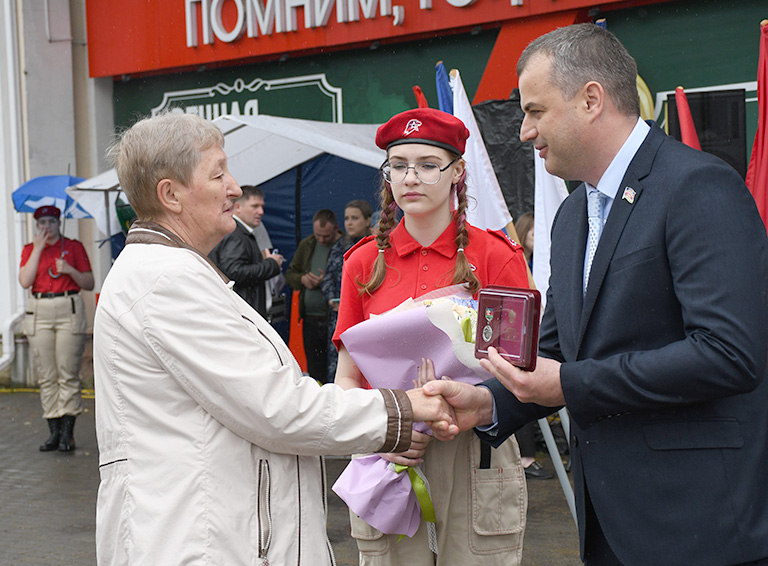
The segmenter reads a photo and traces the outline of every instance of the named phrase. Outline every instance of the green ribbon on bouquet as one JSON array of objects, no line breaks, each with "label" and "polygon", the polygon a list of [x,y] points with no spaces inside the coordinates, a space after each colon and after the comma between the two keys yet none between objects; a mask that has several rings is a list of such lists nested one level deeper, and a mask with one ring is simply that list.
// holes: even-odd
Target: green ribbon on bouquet
[{"label": "green ribbon on bouquet", "polygon": [[[426,523],[427,534],[427,538],[430,550],[437,555],[438,553],[435,510],[431,498],[427,484],[422,476],[422,472],[416,468],[392,463],[397,474],[407,470],[410,481],[420,507],[422,516]],[[402,534],[398,537],[398,542],[402,540],[406,535]]]},{"label": "green ribbon on bouquet", "polygon": [[471,318],[467,317],[460,321],[460,326],[465,341],[469,343],[475,343],[475,336],[472,331],[472,323]]},{"label": "green ribbon on bouquet", "polygon": [[415,494],[421,510],[422,516],[426,522],[435,523],[436,517],[434,507],[426,485],[413,467],[398,464],[394,464],[394,469],[398,474],[407,471]]}]

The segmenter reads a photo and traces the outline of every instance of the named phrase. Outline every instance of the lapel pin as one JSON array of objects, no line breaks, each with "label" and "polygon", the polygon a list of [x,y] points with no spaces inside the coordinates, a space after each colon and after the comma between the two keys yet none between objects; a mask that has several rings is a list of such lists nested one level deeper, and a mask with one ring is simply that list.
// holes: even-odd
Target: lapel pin
[{"label": "lapel pin", "polygon": [[636,194],[635,190],[628,186],[626,186],[623,193],[622,199],[627,201],[629,204],[633,204],[635,199]]}]

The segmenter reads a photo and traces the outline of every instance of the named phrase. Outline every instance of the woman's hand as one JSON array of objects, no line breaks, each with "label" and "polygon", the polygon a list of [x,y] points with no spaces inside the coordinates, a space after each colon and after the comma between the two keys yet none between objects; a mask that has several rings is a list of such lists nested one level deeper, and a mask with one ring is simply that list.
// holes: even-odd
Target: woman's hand
[{"label": "woman's hand", "polygon": [[63,274],[71,276],[75,271],[74,267],[70,265],[67,261],[62,258],[57,258],[55,261],[55,266],[57,274]]},{"label": "woman's hand", "polygon": [[36,231],[33,237],[33,247],[38,248],[42,250],[45,246],[48,238],[50,235],[50,229],[47,227],[43,227]]},{"label": "woman's hand", "polygon": [[[419,388],[424,386],[427,382],[437,380],[432,360],[423,357],[421,364],[418,368],[418,376],[417,380],[414,380],[414,387]],[[446,375],[441,379],[450,380]]]},{"label": "woman's hand", "polygon": [[427,447],[432,440],[431,436],[414,430],[412,433],[412,441],[410,449],[401,453],[380,453],[379,456],[388,461],[397,464],[409,466],[415,466],[421,464],[423,460],[423,456]]}]

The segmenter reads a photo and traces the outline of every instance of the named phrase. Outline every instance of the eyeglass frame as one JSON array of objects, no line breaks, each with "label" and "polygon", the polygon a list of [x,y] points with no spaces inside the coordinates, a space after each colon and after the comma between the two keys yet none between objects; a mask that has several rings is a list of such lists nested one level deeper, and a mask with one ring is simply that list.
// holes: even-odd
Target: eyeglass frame
[{"label": "eyeglass frame", "polygon": [[[457,161],[462,157],[456,157],[442,169],[439,165],[429,161],[421,161],[413,162],[413,166],[408,162],[398,162],[401,163],[405,163],[407,168],[402,180],[395,182],[387,179],[387,175],[384,169],[391,164],[389,160],[385,160],[379,168],[386,182],[393,184],[400,184],[405,182],[409,170],[413,169],[414,173],[421,183],[432,185],[439,183],[443,173]],[[438,166],[439,173],[440,173],[436,181],[430,183],[422,179],[421,179],[415,166],[421,163],[430,163]]]}]

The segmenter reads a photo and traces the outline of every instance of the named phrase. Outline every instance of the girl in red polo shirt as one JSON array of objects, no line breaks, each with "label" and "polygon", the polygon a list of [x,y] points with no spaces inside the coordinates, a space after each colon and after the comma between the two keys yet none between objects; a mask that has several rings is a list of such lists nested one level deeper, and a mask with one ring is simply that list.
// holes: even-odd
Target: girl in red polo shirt
[{"label": "girl in red polo shirt", "polygon": [[22,329],[27,336],[33,356],[34,366],[39,383],[43,416],[48,422],[50,437],[39,446],[41,451],[71,451],[75,449],[74,428],[76,416],[82,413],[81,382],[79,374],[84,350],[87,322],[80,290],[93,290],[94,280],[89,260],[82,244],[78,241],[65,238],[60,234],[60,210],[54,206],[41,206],[35,212],[37,231],[32,242],[23,248],[20,265],[19,282],[23,288],[31,288],[31,296],[28,301]]},{"label": "girl in red polo shirt", "polygon": [[[350,251],[344,261],[340,307],[334,341],[340,352],[335,382],[343,388],[367,387],[367,382],[338,338],[349,327],[391,309],[411,297],[415,298],[442,287],[463,283],[473,295],[481,288],[492,284],[519,287],[529,286],[523,250],[500,232],[480,230],[466,223],[466,168],[462,156],[469,132],[458,118],[437,110],[425,108],[399,113],[378,129],[376,144],[387,151],[387,160],[382,167],[381,216],[377,235],[368,237]],[[451,442],[430,442],[429,436],[414,432],[412,449],[402,454],[381,454],[388,461],[408,465],[420,464],[429,482],[436,515],[437,555],[430,550],[424,521],[414,537],[398,541],[398,535],[382,534],[351,513],[352,535],[357,539],[362,565],[444,566],[461,564],[505,566],[520,564],[527,503],[527,492],[517,444],[513,437],[491,453],[490,460],[474,432],[464,432]],[[402,211],[403,219],[396,223],[397,210]]]}]

